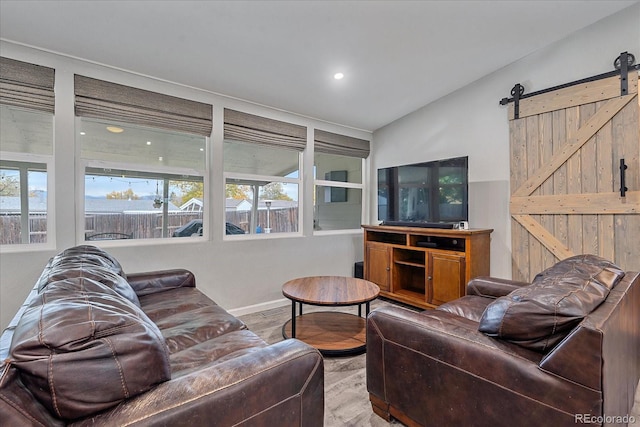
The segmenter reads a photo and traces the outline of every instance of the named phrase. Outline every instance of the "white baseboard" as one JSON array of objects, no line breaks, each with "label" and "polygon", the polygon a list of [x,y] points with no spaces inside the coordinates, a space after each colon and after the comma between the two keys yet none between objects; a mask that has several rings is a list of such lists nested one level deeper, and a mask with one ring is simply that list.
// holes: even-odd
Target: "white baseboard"
[{"label": "white baseboard", "polygon": [[291,300],[285,298],[276,300],[271,301],[248,306],[228,310],[228,312],[234,316],[240,316],[257,312],[285,306],[290,306]]}]

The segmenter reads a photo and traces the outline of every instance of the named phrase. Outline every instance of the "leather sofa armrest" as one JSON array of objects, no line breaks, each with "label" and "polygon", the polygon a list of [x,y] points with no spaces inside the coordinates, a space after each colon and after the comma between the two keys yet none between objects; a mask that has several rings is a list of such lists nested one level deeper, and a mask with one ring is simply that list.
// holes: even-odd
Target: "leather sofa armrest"
[{"label": "leather sofa armrest", "polygon": [[[380,307],[369,313],[367,323],[366,366],[367,386],[375,412],[395,411],[389,407],[402,408],[403,413],[419,425],[474,425],[480,418],[488,424],[497,419],[496,425],[566,425],[574,422],[572,413],[594,413],[601,403],[601,395],[592,389],[577,386],[572,382],[546,373],[539,369],[541,354],[509,342],[488,337],[477,330],[478,323],[445,311],[427,310],[419,313],[397,307]],[[496,402],[505,402],[503,407],[508,407],[510,412],[490,416],[484,411]],[[447,408],[467,402],[474,402],[463,411],[443,411],[443,399]],[[532,414],[532,418],[521,424],[515,414]],[[556,411],[560,401],[563,408]],[[563,399],[570,394],[574,399]]]},{"label": "leather sofa armrest", "polygon": [[322,356],[317,350],[298,340],[290,339],[259,349],[243,356],[209,366],[170,380],[141,395],[122,403],[111,410],[74,423],[73,426],[104,425],[128,425],[145,426],[164,425],[179,426],[212,425],[287,425],[322,426],[324,418],[324,370]]},{"label": "leather sofa armrest", "polygon": [[127,280],[135,292],[139,296],[161,292],[166,290],[184,287],[196,287],[195,275],[186,269],[172,269],[170,270],[164,270],[136,273],[127,273]]},{"label": "leather sofa armrest", "polygon": [[467,283],[467,295],[475,295],[495,299],[507,295],[511,292],[524,286],[530,285],[530,283],[492,277],[486,276],[478,276]]}]

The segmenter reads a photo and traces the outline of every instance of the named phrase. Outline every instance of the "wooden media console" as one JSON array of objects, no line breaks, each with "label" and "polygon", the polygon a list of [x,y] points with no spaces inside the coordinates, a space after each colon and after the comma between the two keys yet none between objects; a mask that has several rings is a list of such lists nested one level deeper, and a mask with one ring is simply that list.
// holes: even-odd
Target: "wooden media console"
[{"label": "wooden media console", "polygon": [[474,277],[488,275],[490,271],[490,235],[493,229],[472,229],[468,230],[386,226],[372,226],[364,225],[364,278],[380,286],[380,296],[421,308],[432,308],[465,295],[466,284]]}]

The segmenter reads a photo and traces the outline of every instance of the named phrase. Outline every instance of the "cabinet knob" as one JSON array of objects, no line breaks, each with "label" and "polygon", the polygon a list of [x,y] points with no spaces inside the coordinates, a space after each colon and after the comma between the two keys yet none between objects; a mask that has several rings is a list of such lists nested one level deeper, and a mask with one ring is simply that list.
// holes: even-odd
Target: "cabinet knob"
[{"label": "cabinet knob", "polygon": [[390,271],[390,267],[386,267],[386,271]]},{"label": "cabinet knob", "polygon": [[428,276],[427,278],[428,280],[432,280],[432,276]]}]

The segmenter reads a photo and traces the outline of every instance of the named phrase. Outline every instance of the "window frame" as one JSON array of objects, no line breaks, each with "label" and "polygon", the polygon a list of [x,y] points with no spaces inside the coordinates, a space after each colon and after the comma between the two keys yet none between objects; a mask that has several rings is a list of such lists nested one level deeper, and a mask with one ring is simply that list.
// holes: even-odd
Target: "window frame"
[{"label": "window frame", "polygon": [[[147,174],[157,175],[157,179],[166,179],[165,177],[182,175],[202,177],[204,189],[203,200],[204,206],[209,206],[208,191],[208,170],[200,171],[193,169],[172,167],[162,168],[132,163],[125,163],[86,159],[80,159],[78,163],[76,181],[78,182],[77,189],[78,199],[76,228],[77,244],[95,244],[99,242],[86,239],[85,221],[86,211],[85,201],[86,191],[85,179],[88,168],[103,169],[125,170]],[[203,227],[203,236],[193,236],[187,239],[175,238],[171,236],[155,238],[125,239],[100,240],[98,245],[107,247],[112,246],[131,246],[155,244],[165,244],[183,242],[199,242],[209,240],[210,233],[209,216],[209,209],[205,208],[202,215]],[[209,137],[204,144],[209,145]],[[166,197],[162,197],[165,202]]]},{"label": "window frame", "polygon": [[251,232],[246,234],[228,235],[223,231],[223,240],[241,240],[264,239],[288,237],[298,237],[303,235],[303,213],[304,209],[303,198],[304,191],[303,180],[303,151],[298,151],[298,178],[254,174],[231,172],[223,172],[222,187],[223,202],[221,207],[223,220],[221,226],[226,227],[226,203],[224,203],[226,199],[226,186],[228,180],[255,181],[261,181],[287,183],[296,184],[298,187],[298,228],[296,232],[260,233]]},{"label": "window frame", "polygon": [[[368,196],[366,192],[367,188],[367,172],[368,158],[361,158],[361,183],[336,181],[314,178],[313,185],[314,195],[318,186],[326,187],[352,189],[357,189],[361,190],[361,201],[360,224],[365,223],[366,221],[367,204]],[[328,230],[316,229],[314,224],[312,232],[316,235],[346,234],[361,233],[362,231],[361,227],[356,228],[334,229]],[[315,221],[315,213],[317,202],[313,201],[314,223]],[[316,164],[315,158],[316,152],[314,152],[313,161],[314,169]],[[344,156],[346,157],[359,158],[355,156]]]},{"label": "window frame", "polygon": [[[46,242],[42,243],[26,243],[4,244],[0,245],[0,253],[7,253],[49,249],[54,248],[56,244],[55,223],[55,199],[54,190],[55,186],[54,159],[53,155],[21,153],[0,151],[0,160],[4,162],[31,164],[45,164],[47,181],[46,189],[47,193],[46,204],[47,208],[46,221],[47,232],[46,233]],[[20,192],[21,204],[23,196],[22,191]],[[29,216],[29,210],[25,215]],[[25,214],[21,211],[21,217]]]}]

